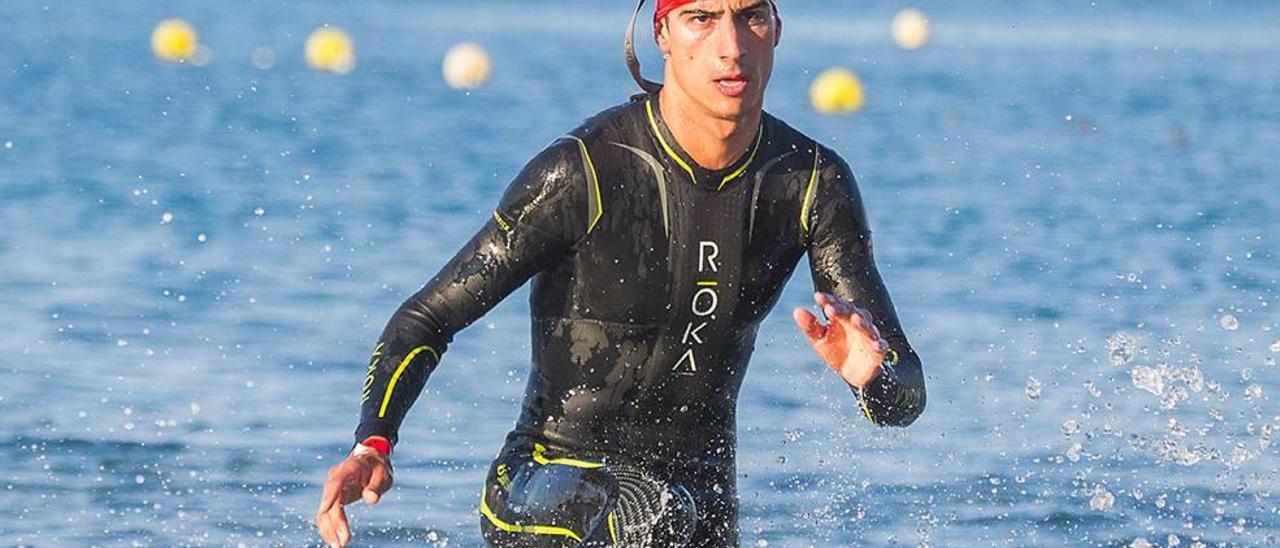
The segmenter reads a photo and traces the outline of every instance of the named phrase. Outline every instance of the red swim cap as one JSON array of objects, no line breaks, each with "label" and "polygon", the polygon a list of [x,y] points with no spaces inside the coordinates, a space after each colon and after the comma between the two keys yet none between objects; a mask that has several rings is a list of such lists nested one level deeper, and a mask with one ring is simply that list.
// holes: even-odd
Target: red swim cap
[{"label": "red swim cap", "polygon": [[[654,23],[656,35],[661,20],[672,11],[682,6],[695,2],[696,0],[658,0],[655,10]],[[768,0],[775,19],[778,23],[780,28],[781,20],[774,0]]]},{"label": "red swim cap", "polygon": [[655,11],[654,21],[656,25],[662,18],[677,8],[686,4],[692,3],[697,0],[658,0]]}]

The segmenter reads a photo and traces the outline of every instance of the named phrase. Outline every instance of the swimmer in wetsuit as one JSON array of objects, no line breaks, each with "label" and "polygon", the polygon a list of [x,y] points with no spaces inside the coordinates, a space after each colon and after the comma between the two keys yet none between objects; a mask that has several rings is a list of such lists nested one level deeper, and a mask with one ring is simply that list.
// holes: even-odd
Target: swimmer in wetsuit
[{"label": "swimmer in wetsuit", "polygon": [[662,0],[655,14],[655,34],[667,60],[663,87],[634,75],[647,92],[593,117],[544,149],[516,176],[486,223],[440,272],[396,311],[375,346],[365,379],[357,445],[347,460],[331,469],[316,522],[329,544],[345,545],[351,538],[342,506],[358,499],[375,503],[391,484],[390,454],[401,422],[454,336],[531,278],[532,367],[519,420],[489,470],[479,505],[483,536],[493,546],[738,546],[735,452],[735,404],[760,323],[776,303],[799,260],[807,255],[818,303],[828,322],[799,307],[793,316],[822,361],[846,380],[866,417],[878,425],[906,426],[926,405],[921,362],[907,341],[872,258],[870,232],[852,172],[837,154],[763,111],[763,97],[781,24],[768,0]]}]

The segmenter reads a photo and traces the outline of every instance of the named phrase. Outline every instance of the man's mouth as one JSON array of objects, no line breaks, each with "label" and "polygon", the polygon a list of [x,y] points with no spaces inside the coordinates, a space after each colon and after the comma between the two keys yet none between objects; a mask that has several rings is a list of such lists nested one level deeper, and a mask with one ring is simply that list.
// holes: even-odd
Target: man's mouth
[{"label": "man's mouth", "polygon": [[745,91],[750,79],[744,74],[736,74],[715,79],[714,83],[721,93],[729,97],[738,97]]}]

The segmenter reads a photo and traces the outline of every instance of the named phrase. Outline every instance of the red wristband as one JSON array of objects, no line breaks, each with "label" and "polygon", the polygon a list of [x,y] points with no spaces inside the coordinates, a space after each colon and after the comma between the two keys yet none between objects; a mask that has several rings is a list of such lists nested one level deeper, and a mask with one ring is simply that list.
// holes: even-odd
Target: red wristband
[{"label": "red wristband", "polygon": [[380,437],[370,437],[359,443],[361,445],[369,447],[375,450],[383,456],[388,456],[391,451],[391,446],[388,440]]}]

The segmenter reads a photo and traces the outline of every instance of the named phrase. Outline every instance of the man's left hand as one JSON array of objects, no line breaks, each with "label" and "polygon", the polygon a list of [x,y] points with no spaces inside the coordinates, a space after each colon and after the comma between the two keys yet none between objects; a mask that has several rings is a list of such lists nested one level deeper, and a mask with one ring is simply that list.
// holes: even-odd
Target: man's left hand
[{"label": "man's left hand", "polygon": [[798,306],[793,312],[793,318],[823,362],[852,386],[862,389],[880,373],[885,355],[890,348],[874,324],[870,312],[850,302],[832,294],[819,292],[814,294],[815,302],[824,313],[828,321],[825,325],[809,310]]}]

